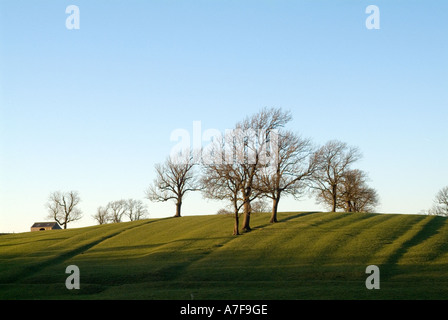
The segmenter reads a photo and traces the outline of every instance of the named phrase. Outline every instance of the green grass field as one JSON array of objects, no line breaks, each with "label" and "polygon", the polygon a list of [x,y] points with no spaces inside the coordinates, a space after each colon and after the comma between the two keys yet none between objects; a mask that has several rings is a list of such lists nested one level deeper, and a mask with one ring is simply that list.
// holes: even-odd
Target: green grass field
[{"label": "green grass field", "polygon": [[[73,229],[0,235],[0,299],[259,299],[448,299],[448,225],[446,217],[393,214],[329,213],[279,213],[279,223],[269,224],[269,214],[252,215],[252,231],[239,236],[232,236],[233,217],[217,215],[145,220]],[[80,268],[81,290],[69,290],[65,287],[66,267],[73,264]],[[367,290],[365,284],[367,266],[372,264],[380,268],[380,290]]]}]

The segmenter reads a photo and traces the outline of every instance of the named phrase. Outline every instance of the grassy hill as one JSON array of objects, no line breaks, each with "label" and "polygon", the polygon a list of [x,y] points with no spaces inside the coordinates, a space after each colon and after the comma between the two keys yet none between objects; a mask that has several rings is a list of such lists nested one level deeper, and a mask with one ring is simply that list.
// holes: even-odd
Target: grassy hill
[{"label": "grassy hill", "polygon": [[[178,218],[154,219],[74,229],[4,235],[0,235],[0,299],[244,299],[448,299],[448,225],[447,218],[419,215],[342,213],[279,213],[280,223],[269,224],[267,214],[252,215],[251,223],[254,231],[238,236],[232,236],[233,218],[226,216],[194,216]],[[65,268],[72,263],[80,268],[81,290],[67,290]],[[365,288],[366,267],[373,264],[380,268],[380,290],[369,290]]]}]

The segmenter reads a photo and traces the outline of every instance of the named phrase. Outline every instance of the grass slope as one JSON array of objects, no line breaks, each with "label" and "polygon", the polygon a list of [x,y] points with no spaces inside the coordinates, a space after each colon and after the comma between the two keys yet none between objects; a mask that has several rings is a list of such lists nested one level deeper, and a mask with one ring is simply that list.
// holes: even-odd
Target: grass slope
[{"label": "grass slope", "polygon": [[[42,232],[0,235],[0,299],[307,299],[448,299],[448,224],[446,218],[420,215],[342,213],[296,213],[279,213],[280,223],[269,224],[267,214],[252,215],[253,231],[239,236],[230,235],[234,221],[228,216],[200,216],[147,220],[83,228]],[[80,268],[81,290],[67,290],[65,286],[65,268],[73,263]],[[365,288],[366,268],[370,263],[380,267],[380,290],[369,290]]]}]

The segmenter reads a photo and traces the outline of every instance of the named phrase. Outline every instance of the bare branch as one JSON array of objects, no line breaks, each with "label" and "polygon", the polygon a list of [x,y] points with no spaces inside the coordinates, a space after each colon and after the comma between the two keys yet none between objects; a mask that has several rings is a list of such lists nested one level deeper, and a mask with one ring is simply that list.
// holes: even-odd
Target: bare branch
[{"label": "bare branch", "polygon": [[125,213],[128,217],[130,221],[134,221],[139,220],[146,218],[146,217],[148,213],[147,207],[145,206],[141,200],[128,199],[126,202],[126,211]]},{"label": "bare branch", "polygon": [[193,171],[195,165],[194,160],[193,152],[184,152],[183,155],[177,156],[169,156],[164,163],[155,165],[156,173],[156,177],[153,183],[146,192],[147,198],[152,201],[160,201],[176,200],[176,217],[181,217],[181,207],[183,198],[187,192],[200,190],[201,189],[197,179]]},{"label": "bare branch", "polygon": [[448,216],[448,186],[442,188],[437,194],[435,198],[433,207],[429,210],[429,214],[444,216]]},{"label": "bare branch", "polygon": [[48,218],[53,219],[66,229],[69,222],[77,221],[82,218],[82,212],[76,207],[80,202],[80,198],[78,192],[74,191],[64,193],[57,191],[50,194],[49,199],[46,205],[49,212]]},{"label": "bare branch", "polygon": [[256,188],[262,192],[267,197],[273,199],[272,213],[270,221],[277,222],[277,208],[282,195],[289,194],[298,199],[302,196],[308,186],[308,182],[316,169],[317,165],[316,159],[313,155],[313,148],[310,139],[306,139],[302,138],[290,131],[282,131],[278,132],[277,151],[277,160],[271,165],[262,167],[257,177],[257,184]]},{"label": "bare branch", "polygon": [[360,170],[356,169],[352,170],[347,170],[343,173],[341,181],[338,187],[338,207],[347,212],[373,212],[379,201],[377,193],[373,188],[368,187],[366,182],[367,178],[367,174]]},{"label": "bare branch", "polygon": [[345,171],[349,170],[351,165],[362,157],[358,147],[349,147],[346,143],[334,140],[328,142],[317,151],[315,156],[317,161],[317,169],[314,174],[314,182],[312,186],[314,188],[318,201],[326,204],[330,206],[332,211],[335,212],[337,208],[338,192],[338,187]]},{"label": "bare branch", "polygon": [[112,201],[108,203],[106,207],[110,217],[111,222],[116,223],[122,222],[122,218],[123,216],[126,212],[127,208],[126,201],[124,200],[119,200],[115,201]]}]

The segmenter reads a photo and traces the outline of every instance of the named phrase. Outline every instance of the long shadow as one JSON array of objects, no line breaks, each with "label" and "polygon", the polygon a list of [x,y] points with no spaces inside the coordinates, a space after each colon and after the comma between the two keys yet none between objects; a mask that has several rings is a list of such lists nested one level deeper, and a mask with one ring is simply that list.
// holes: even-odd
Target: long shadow
[{"label": "long shadow", "polygon": [[387,267],[389,272],[396,269],[398,261],[403,257],[406,252],[407,252],[413,247],[421,243],[439,232],[439,229],[443,227],[443,218],[439,217],[433,216],[412,238],[404,242],[401,247],[396,250],[387,260],[385,264]]},{"label": "long shadow", "polygon": [[[155,273],[161,276],[163,273],[163,279],[168,280],[172,280],[176,279],[182,275],[193,263],[196,263],[206,257],[210,254],[214,252],[214,250],[208,250],[198,254],[194,255],[184,258],[182,262],[178,263],[169,264],[159,270]],[[239,239],[247,234],[251,234],[266,227],[281,223],[297,218],[320,212],[321,211],[315,211],[311,212],[300,212],[296,214],[290,215],[280,220],[276,223],[267,223],[260,225],[251,228],[251,231],[245,232],[238,236],[220,237],[215,237],[212,239],[223,239],[223,241],[215,245],[215,248],[219,248]],[[176,239],[167,243],[170,243],[178,241],[193,240],[205,240],[202,238],[197,239],[191,238],[185,239]],[[150,277],[154,276],[154,274],[149,274]]]},{"label": "long shadow", "polygon": [[301,212],[297,214],[293,215],[290,215],[278,221],[281,222],[285,222],[296,218],[301,217],[307,216],[312,214],[321,213],[321,211],[314,211],[310,212]]},{"label": "long shadow", "polygon": [[123,229],[103,237],[99,239],[84,245],[58,255],[45,261],[32,264],[23,268],[19,271],[12,275],[4,277],[3,280],[6,283],[11,283],[20,282],[29,277],[35,274],[52,265],[62,263],[62,262],[82,253],[104,241],[111,238],[131,229],[140,227],[147,224],[155,222],[157,220],[152,220],[143,224],[129,228]]},{"label": "long shadow", "polygon": [[68,238],[60,237],[59,238],[55,238],[47,239],[49,238],[31,240],[29,241],[25,241],[21,242],[13,243],[0,244],[0,247],[8,247],[24,245],[30,243],[42,242],[46,241],[48,242],[50,241],[65,240]]},{"label": "long shadow", "polygon": [[[227,237],[215,237],[193,238],[182,238],[169,241],[149,244],[139,245],[130,245],[110,247],[106,248],[96,249],[95,252],[99,252],[104,253],[111,252],[116,253],[120,251],[126,251],[130,249],[130,248],[135,249],[140,249],[144,250],[147,249],[149,250],[155,248],[160,247],[174,243],[180,242],[193,241],[207,241],[213,239],[233,239],[232,235]],[[147,254],[142,254],[145,255]]]},{"label": "long shadow", "polygon": [[265,227],[283,223],[296,218],[303,217],[308,215],[317,213],[321,213],[321,211],[314,211],[312,212],[298,212],[297,214],[291,215],[286,216],[288,217],[282,218],[278,218],[278,221],[273,223],[267,222],[261,225],[255,226],[257,227],[252,227],[252,230],[262,229]]}]

